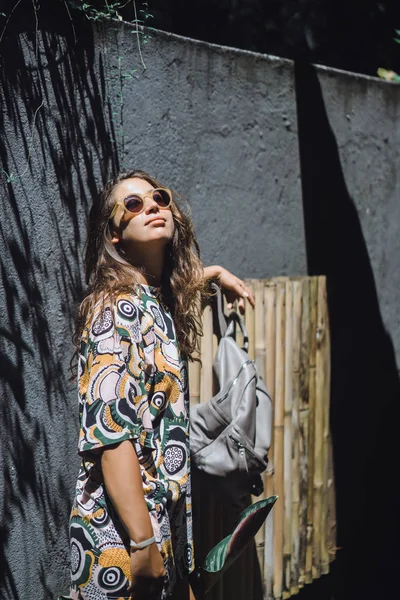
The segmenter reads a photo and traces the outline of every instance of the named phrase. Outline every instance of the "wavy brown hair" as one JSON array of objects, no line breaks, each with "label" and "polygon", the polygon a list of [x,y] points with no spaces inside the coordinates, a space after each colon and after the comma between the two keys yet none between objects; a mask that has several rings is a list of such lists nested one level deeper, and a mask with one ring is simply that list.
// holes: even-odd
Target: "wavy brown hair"
[{"label": "wavy brown hair", "polygon": [[[201,320],[201,307],[210,295],[203,274],[203,268],[188,205],[177,193],[172,190],[171,210],[174,223],[174,232],[172,240],[165,247],[165,258],[161,286],[161,301],[168,306],[173,318],[180,348],[190,360],[197,360],[194,356],[198,346],[198,339],[202,335]],[[76,348],[74,358],[78,353],[81,336],[94,307],[99,300],[104,302],[113,301],[120,292],[132,292],[139,283],[139,271],[125,259],[122,252],[111,242],[110,215],[114,206],[114,191],[117,185],[124,180],[136,177],[148,182],[154,187],[165,187],[157,180],[144,171],[132,170],[121,172],[108,182],[93,204],[89,214],[86,245],[84,258],[87,289],[85,296],[77,309],[73,341]]]}]

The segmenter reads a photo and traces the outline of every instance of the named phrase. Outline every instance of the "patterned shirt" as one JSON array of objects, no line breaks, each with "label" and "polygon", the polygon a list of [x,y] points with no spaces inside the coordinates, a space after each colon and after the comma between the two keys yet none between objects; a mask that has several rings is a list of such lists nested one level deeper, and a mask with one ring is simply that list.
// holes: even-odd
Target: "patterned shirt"
[{"label": "patterned shirt", "polygon": [[186,361],[179,349],[171,313],[158,301],[159,289],[141,284],[137,293],[119,294],[113,303],[98,303],[82,335],[79,364],[79,396],[80,422],[79,453],[82,459],[70,524],[72,582],[72,597],[86,599],[124,598],[129,585],[129,538],[113,508],[104,486],[98,449],[127,440],[133,442],[140,464],[144,493],[158,547],[164,558],[167,575],[162,598],[170,593],[177,576],[183,577],[193,570],[192,514],[190,480],[188,368]]}]

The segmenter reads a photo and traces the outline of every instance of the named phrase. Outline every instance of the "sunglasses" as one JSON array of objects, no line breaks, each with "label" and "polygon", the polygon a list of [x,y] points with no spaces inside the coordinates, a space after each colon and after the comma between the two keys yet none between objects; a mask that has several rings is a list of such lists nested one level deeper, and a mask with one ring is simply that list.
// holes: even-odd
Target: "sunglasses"
[{"label": "sunglasses", "polygon": [[120,205],[123,209],[131,214],[136,216],[143,212],[146,197],[152,198],[153,201],[157,204],[160,209],[165,209],[169,207],[172,201],[172,194],[170,190],[166,188],[157,188],[144,194],[134,193],[136,194],[131,194],[122,200],[117,202],[114,206],[109,218],[112,219]]}]

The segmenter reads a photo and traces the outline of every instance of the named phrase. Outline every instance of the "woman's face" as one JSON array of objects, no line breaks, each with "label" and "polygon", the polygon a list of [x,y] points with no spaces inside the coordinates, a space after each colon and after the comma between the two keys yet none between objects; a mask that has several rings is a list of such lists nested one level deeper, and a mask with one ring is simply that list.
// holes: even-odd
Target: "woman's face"
[{"label": "woman's face", "polygon": [[[124,180],[117,185],[113,193],[113,198],[116,203],[120,202],[112,221],[112,242],[119,245],[126,253],[145,250],[150,248],[163,250],[166,244],[172,239],[174,231],[174,222],[170,207],[161,209],[150,193],[155,189],[148,181],[136,177]],[[123,208],[123,200],[132,194],[140,194],[144,199],[144,210],[139,214],[133,214]]]}]

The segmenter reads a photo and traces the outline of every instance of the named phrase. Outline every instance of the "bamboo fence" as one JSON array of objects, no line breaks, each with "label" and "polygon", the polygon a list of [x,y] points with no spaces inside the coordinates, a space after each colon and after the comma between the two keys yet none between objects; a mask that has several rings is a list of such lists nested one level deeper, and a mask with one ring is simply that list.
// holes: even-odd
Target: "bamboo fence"
[{"label": "bamboo fence", "polygon": [[[248,548],[223,578],[207,595],[207,600],[230,600],[259,597],[261,589],[264,600],[282,600],[297,594],[303,586],[329,572],[329,565],[335,557],[336,537],[336,518],[331,441],[329,423],[330,383],[330,343],[325,276],[312,277],[279,277],[261,280],[248,279],[245,284],[252,289],[255,299],[255,309],[247,305],[244,318],[249,337],[249,354],[268,386],[273,402],[273,431],[268,466],[264,476],[265,490],[261,497],[280,496],[270,516],[255,538],[254,548]],[[201,483],[194,492],[194,512],[196,553],[199,558],[230,530],[235,517],[229,517],[227,507]],[[200,351],[202,367],[197,362],[189,364],[190,403],[206,402],[216,391],[212,365],[218,341],[214,333],[211,307],[206,307],[203,312],[203,334]],[[242,342],[238,333],[236,340]]]}]

